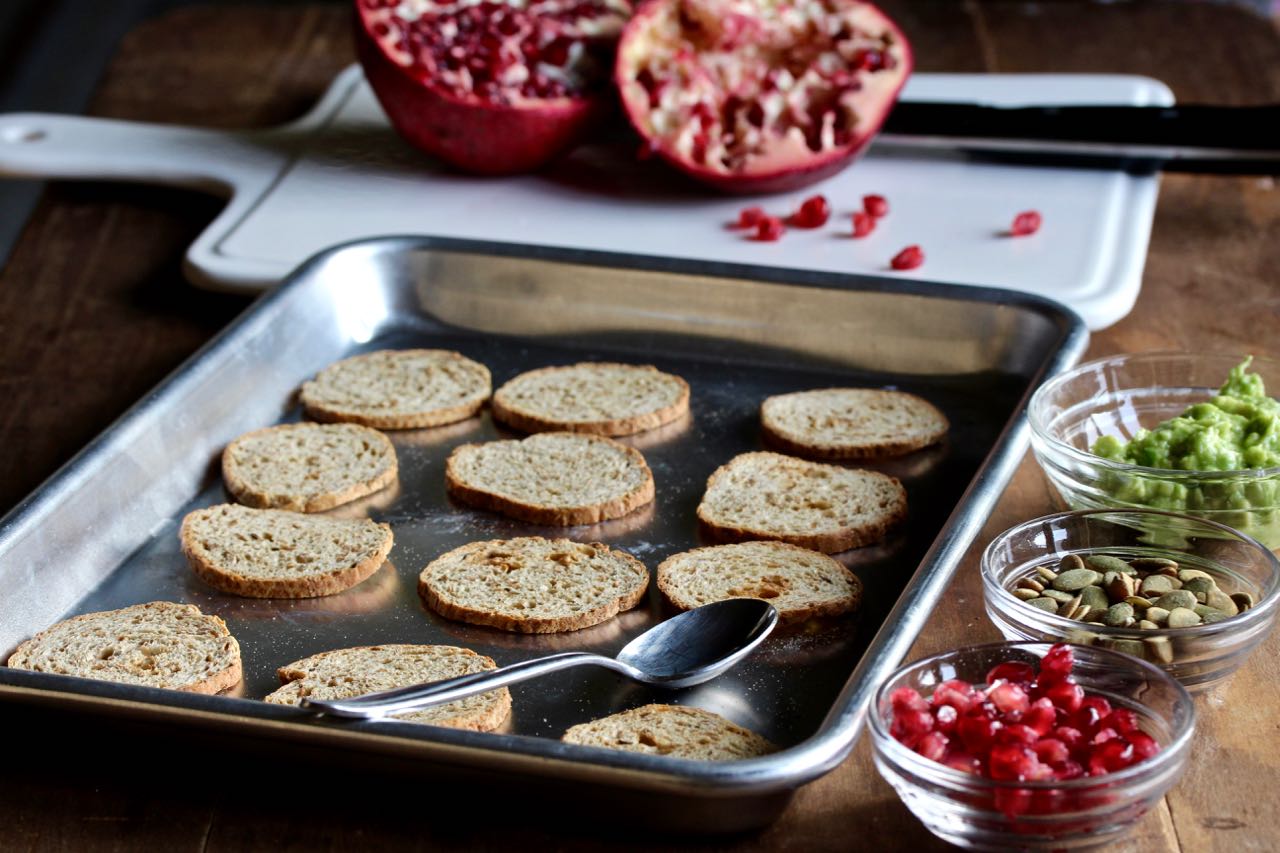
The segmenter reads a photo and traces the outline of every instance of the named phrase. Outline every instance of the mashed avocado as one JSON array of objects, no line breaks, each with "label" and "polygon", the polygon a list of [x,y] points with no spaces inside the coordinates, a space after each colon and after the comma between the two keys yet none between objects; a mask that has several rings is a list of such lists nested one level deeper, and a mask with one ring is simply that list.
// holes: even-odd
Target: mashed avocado
[{"label": "mashed avocado", "polygon": [[1234,473],[1188,480],[1177,472],[1236,472],[1280,466],[1280,402],[1267,396],[1261,376],[1248,372],[1251,356],[1234,368],[1216,396],[1149,430],[1141,430],[1127,443],[1108,435],[1097,440],[1090,450],[1095,454],[1114,461],[1167,471],[1136,474],[1116,471],[1106,473],[1098,485],[1108,497],[1102,505],[1148,507],[1206,517],[1250,534],[1272,548],[1280,548],[1280,478]]},{"label": "mashed avocado", "polygon": [[1156,468],[1192,471],[1229,471],[1280,466],[1280,402],[1266,395],[1262,377],[1248,372],[1251,356],[1232,369],[1226,382],[1211,400],[1191,406],[1181,415],[1159,424],[1154,430],[1140,430],[1131,441],[1124,443],[1113,436],[1101,437],[1091,448],[1094,454],[1116,461]]}]

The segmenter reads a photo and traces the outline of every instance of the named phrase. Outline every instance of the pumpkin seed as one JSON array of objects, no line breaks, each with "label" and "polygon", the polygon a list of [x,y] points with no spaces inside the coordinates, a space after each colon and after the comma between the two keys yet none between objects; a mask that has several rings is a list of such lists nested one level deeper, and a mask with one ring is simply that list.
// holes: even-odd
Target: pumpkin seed
[{"label": "pumpkin seed", "polygon": [[1201,617],[1190,608],[1178,607],[1171,610],[1168,617],[1168,626],[1171,628],[1178,628],[1191,627],[1201,623]]},{"label": "pumpkin seed", "polygon": [[1112,571],[1128,574],[1135,571],[1129,563],[1117,557],[1106,555],[1090,555],[1085,557],[1083,561],[1086,566],[1100,573]]},{"label": "pumpkin seed", "polygon": [[1106,594],[1100,587],[1094,586],[1089,586],[1080,591],[1081,602],[1088,605],[1093,609],[1100,609],[1105,610],[1111,603]]},{"label": "pumpkin seed", "polygon": [[1168,665],[1172,663],[1174,659],[1172,645],[1166,637],[1144,638],[1143,642],[1146,652],[1147,659],[1155,663]]},{"label": "pumpkin seed", "polygon": [[1188,609],[1189,610],[1193,609],[1197,603],[1194,594],[1183,590],[1176,590],[1164,594],[1154,601],[1155,606],[1164,608],[1171,611],[1176,608]]},{"label": "pumpkin seed", "polygon": [[1155,630],[1159,628],[1157,624],[1148,620],[1144,619],[1138,622],[1138,627],[1145,630]]},{"label": "pumpkin seed", "polygon": [[1160,625],[1167,623],[1170,611],[1160,607],[1152,606],[1145,612],[1145,618]]},{"label": "pumpkin seed", "polygon": [[1029,600],[1028,604],[1050,613],[1057,613],[1059,606],[1053,599],[1042,597]]},{"label": "pumpkin seed", "polygon": [[1150,600],[1139,596],[1130,596],[1124,600],[1134,607],[1135,611],[1139,613],[1144,613],[1152,606]]},{"label": "pumpkin seed", "polygon": [[1040,594],[1033,590],[1020,588],[1017,588],[1011,591],[1013,595],[1023,601],[1028,601],[1035,598],[1040,597]]},{"label": "pumpkin seed", "polygon": [[1134,607],[1126,603],[1122,602],[1110,606],[1106,612],[1106,616],[1104,621],[1106,625],[1114,627],[1121,627],[1127,622],[1132,620],[1134,616]]},{"label": "pumpkin seed", "polygon": [[1074,592],[1095,584],[1099,582],[1102,576],[1096,571],[1089,569],[1074,569],[1059,574],[1052,583],[1053,588],[1062,591]]},{"label": "pumpkin seed", "polygon": [[1050,582],[1057,577],[1057,573],[1044,566],[1036,567],[1035,573],[1045,582]]},{"label": "pumpkin seed", "polygon": [[1140,557],[1130,560],[1129,563],[1134,569],[1138,570],[1157,571],[1167,567],[1178,568],[1178,563],[1171,559],[1160,557],[1149,557]]},{"label": "pumpkin seed", "polygon": [[1059,568],[1059,572],[1082,569],[1086,566],[1080,556],[1076,554],[1069,554],[1060,561]]},{"label": "pumpkin seed", "polygon": [[1104,639],[1099,644],[1112,650],[1140,658],[1144,656],[1145,647],[1144,643],[1140,640],[1125,638]]},{"label": "pumpkin seed", "polygon": [[1202,614],[1202,624],[1211,624],[1223,621],[1232,617],[1231,615],[1218,610],[1210,610],[1207,614]]},{"label": "pumpkin seed", "polygon": [[1205,577],[1195,577],[1189,579],[1183,583],[1183,589],[1194,594],[1206,594],[1212,589],[1218,589],[1212,579]]},{"label": "pumpkin seed", "polygon": [[1101,624],[1105,621],[1106,609],[1096,609],[1090,608],[1088,612],[1080,618],[1085,622]]},{"label": "pumpkin seed", "polygon": [[1213,576],[1206,572],[1200,570],[1190,569],[1180,569],[1177,577],[1185,583],[1196,578],[1204,578],[1213,581]]},{"label": "pumpkin seed", "polygon": [[1039,593],[1045,589],[1044,585],[1033,579],[1029,578],[1023,578],[1017,582],[1016,587],[1023,589],[1029,589]]},{"label": "pumpkin seed", "polygon": [[1063,603],[1072,601],[1075,597],[1071,593],[1053,589],[1046,589],[1040,594],[1046,597],[1051,598],[1056,601]]},{"label": "pumpkin seed", "polygon": [[1139,589],[1141,594],[1149,596],[1153,594],[1161,595],[1173,590],[1172,579],[1164,575],[1150,575],[1142,580]]},{"label": "pumpkin seed", "polygon": [[1205,604],[1230,616],[1235,615],[1240,611],[1237,604],[1232,596],[1227,595],[1220,590],[1216,588],[1207,593],[1206,597]]},{"label": "pumpkin seed", "polygon": [[1252,595],[1246,592],[1238,592],[1230,595],[1230,597],[1237,606],[1239,612],[1243,612],[1254,607],[1254,599]]},{"label": "pumpkin seed", "polygon": [[1111,581],[1106,583],[1106,592],[1113,600],[1123,600],[1134,595],[1137,590],[1137,582],[1134,576],[1114,573]]}]

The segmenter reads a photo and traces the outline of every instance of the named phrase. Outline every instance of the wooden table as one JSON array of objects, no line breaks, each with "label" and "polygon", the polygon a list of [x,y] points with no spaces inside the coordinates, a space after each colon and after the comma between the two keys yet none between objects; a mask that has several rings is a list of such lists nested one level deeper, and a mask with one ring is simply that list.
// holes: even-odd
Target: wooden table
[{"label": "wooden table", "polygon": [[[217,211],[219,202],[181,191],[108,185],[51,186],[0,276],[0,386],[7,401],[0,419],[0,509],[9,508],[247,305],[246,299],[194,290],[181,279],[182,251]],[[632,827],[604,836],[502,821],[503,803],[488,803],[479,817],[432,813],[427,792],[350,791],[325,794],[282,766],[280,777],[252,787],[223,774],[219,758],[191,746],[158,767],[97,766],[82,742],[64,747],[54,728],[14,731],[19,719],[0,709],[7,753],[0,771],[0,849],[337,849],[385,846],[488,850],[525,846],[586,849],[605,841],[624,849],[675,846],[673,839],[634,839]],[[1152,75],[1170,84],[1180,100],[1241,104],[1280,100],[1280,38],[1273,23],[1238,9],[1214,5],[1033,3],[980,0],[901,0],[882,4],[901,22],[915,45],[921,71],[1110,72]],[[276,8],[192,7],[143,25],[124,41],[91,110],[95,115],[227,127],[272,124],[301,114],[351,56],[345,6]],[[1280,198],[1271,179],[1170,176],[1163,183],[1142,294],[1130,317],[1094,337],[1088,356],[1162,348],[1280,356]],[[1280,849],[1279,636],[1271,637],[1231,682],[1198,699],[1202,724],[1187,776],[1121,847],[1130,850]],[[859,849],[861,839],[884,850],[940,848],[879,778],[864,738],[841,768],[801,791],[780,822],[757,836],[697,844],[708,849],[783,850]],[[1029,457],[1022,465],[911,656],[998,637],[982,612],[976,553],[999,530],[1053,509],[1047,485]]]}]

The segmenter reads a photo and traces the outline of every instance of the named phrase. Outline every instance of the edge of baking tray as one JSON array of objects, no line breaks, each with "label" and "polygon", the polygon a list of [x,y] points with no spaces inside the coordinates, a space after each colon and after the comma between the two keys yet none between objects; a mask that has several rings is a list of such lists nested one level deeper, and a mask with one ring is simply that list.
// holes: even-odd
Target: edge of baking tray
[{"label": "edge of baking tray", "polygon": [[197,379],[208,356],[234,348],[239,337],[265,321],[311,279],[309,275],[342,254],[431,249],[751,280],[827,289],[903,293],[1006,305],[1045,316],[1059,332],[1050,354],[1031,377],[1026,393],[851,675],[816,734],[799,744],[764,758],[718,763],[614,751],[525,736],[487,734],[387,722],[325,722],[300,709],[223,696],[206,696],[0,667],[0,697],[30,703],[93,711],[109,716],[185,723],[223,729],[233,725],[241,734],[473,768],[545,774],[552,764],[557,778],[702,797],[763,793],[794,788],[830,771],[851,752],[873,690],[905,656],[945,586],[986,519],[1029,443],[1025,407],[1031,392],[1047,378],[1070,367],[1085,349],[1089,335],[1081,318],[1066,306],[1036,295],[990,288],[631,255],[427,237],[397,236],[349,242],[321,252],[300,266],[279,288],[262,297],[0,520],[0,546],[31,532],[87,474],[127,441],[130,432],[166,394]]}]

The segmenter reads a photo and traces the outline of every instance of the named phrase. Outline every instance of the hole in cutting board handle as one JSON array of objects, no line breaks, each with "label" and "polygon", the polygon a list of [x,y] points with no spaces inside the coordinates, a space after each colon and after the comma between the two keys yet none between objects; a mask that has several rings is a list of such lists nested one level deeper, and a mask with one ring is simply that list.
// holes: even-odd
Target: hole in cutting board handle
[{"label": "hole in cutting board handle", "polygon": [[4,129],[0,134],[0,139],[7,143],[14,144],[38,142],[47,138],[47,132],[39,128],[18,126]]}]

